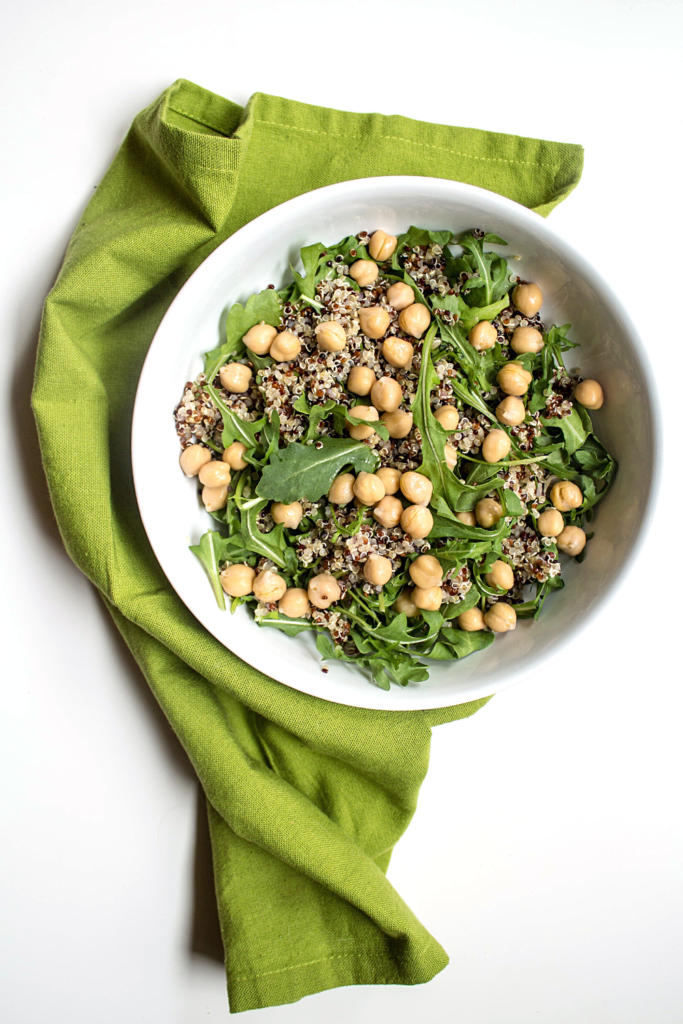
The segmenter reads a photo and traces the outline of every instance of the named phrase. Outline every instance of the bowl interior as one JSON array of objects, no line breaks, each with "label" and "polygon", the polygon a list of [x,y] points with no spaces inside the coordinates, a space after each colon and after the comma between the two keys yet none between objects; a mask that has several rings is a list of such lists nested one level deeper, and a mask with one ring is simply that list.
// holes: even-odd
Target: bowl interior
[{"label": "bowl interior", "polygon": [[[231,237],[203,263],[179,293],[155,335],[140,379],[133,423],[133,467],[139,507],[152,546],[172,586],[191,611],[216,638],[250,664],[284,684],[332,701],[361,707],[397,710],[443,707],[492,694],[538,670],[549,653],[575,636],[613,586],[634,546],[648,508],[654,461],[654,431],[650,389],[633,328],[615,298],[582,258],[563,242],[537,215],[493,193],[441,179],[399,177],[347,182],[306,194],[264,214]],[[596,511],[594,535],[581,566],[563,557],[565,589],[549,597],[539,622],[526,620],[485,650],[459,662],[431,665],[429,681],[384,693],[346,663],[332,663],[324,674],[310,634],[290,639],[276,630],[257,627],[244,607],[232,614],[218,610],[202,568],[187,547],[215,524],[198,502],[196,484],[180,473],[173,413],[185,384],[202,370],[202,354],[218,344],[220,318],[226,306],[272,284],[281,287],[302,246],[319,241],[330,244],[349,234],[380,227],[396,235],[412,224],[457,232],[478,226],[506,238],[512,269],[525,279],[539,282],[545,297],[542,314],[545,323],[572,324],[571,338],[582,346],[567,353],[567,365],[601,381],[607,397],[604,408],[593,415],[596,432],[620,464],[614,487]],[[158,504],[159,492],[167,494],[163,507]]]}]

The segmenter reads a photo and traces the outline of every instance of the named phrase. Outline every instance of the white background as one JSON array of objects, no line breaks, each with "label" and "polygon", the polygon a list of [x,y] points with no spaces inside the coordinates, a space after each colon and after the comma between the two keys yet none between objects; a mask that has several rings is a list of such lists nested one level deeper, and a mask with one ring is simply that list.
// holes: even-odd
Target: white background
[{"label": "white background", "polygon": [[451,965],[426,987],[341,989],[243,1017],[261,1024],[307,1022],[503,1024],[597,1022],[601,1024],[678,1024],[683,1016],[683,826],[681,822],[680,467],[666,451],[679,452],[681,183],[680,62],[683,6],[678,2],[625,0],[442,2],[281,2],[220,0],[8,3],[3,16],[2,258],[0,317],[3,436],[0,618],[5,636],[2,797],[2,1016],[10,1024],[187,1024],[227,1018],[224,974],[216,955],[206,828],[190,766],[91,587],[67,559],[51,515],[28,404],[40,308],[80,212],[110,162],[133,116],[177,77],[185,77],[243,104],[257,89],[327,106],[380,112],[574,142],[587,148],[582,184],[552,216],[552,224],[594,264],[625,302],[652,354],[663,406],[665,479],[649,540],[621,590],[574,646],[537,678],[498,696],[473,719],[434,730],[432,763],[416,817],[394,855],[389,878],[451,955]]}]

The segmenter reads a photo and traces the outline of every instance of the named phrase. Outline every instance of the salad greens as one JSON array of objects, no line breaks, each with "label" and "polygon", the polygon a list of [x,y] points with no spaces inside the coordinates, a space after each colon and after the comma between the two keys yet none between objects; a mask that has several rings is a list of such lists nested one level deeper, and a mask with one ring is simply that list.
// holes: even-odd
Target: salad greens
[{"label": "salad greens", "polygon": [[[566,526],[588,523],[612,482],[617,465],[595,434],[589,412],[572,398],[576,377],[568,374],[563,356],[576,346],[568,337],[569,325],[544,327],[538,316],[525,318],[512,301],[512,290],[519,281],[498,249],[507,245],[500,237],[474,229],[463,234],[412,227],[398,238],[392,255],[380,265],[378,282],[362,290],[348,272],[355,259],[370,259],[368,233],[346,237],[335,245],[312,244],[301,249],[301,268],[292,268],[293,282],[278,291],[271,287],[229,308],[223,327],[224,341],[205,356],[204,373],[195,386],[218,416],[216,429],[190,437],[219,455],[236,441],[244,446],[242,468],[234,471],[224,507],[211,513],[216,523],[191,550],[203,565],[220,608],[251,605],[259,624],[293,636],[312,631],[322,661],[345,660],[365,669],[380,688],[426,680],[430,658],[441,662],[467,656],[494,643],[495,634],[485,628],[469,632],[457,625],[460,614],[505,599],[521,618],[537,618],[549,593],[563,586],[554,538],[540,535],[537,516],[548,508],[552,480],[569,480],[580,488],[583,503],[563,516]],[[383,530],[368,507],[330,506],[325,497],[340,473],[376,472],[380,466],[414,469],[431,480],[433,526],[425,542],[412,540],[398,527]],[[360,305],[385,304],[387,288],[399,281],[410,285],[416,300],[429,308],[432,322],[423,339],[414,339],[415,359],[409,370],[397,370],[383,361],[382,343],[362,336],[352,313]],[[342,597],[332,606],[295,619],[249,595],[227,598],[220,581],[224,566],[236,563],[279,573],[288,587],[306,589],[312,576],[329,572],[341,583]],[[406,439],[392,438],[386,424],[353,416],[354,407],[371,401],[351,394],[343,387],[351,367],[361,365],[395,377],[403,388],[402,410],[412,412],[413,428]],[[395,603],[410,582],[409,566],[425,550],[437,558],[444,572],[444,604],[408,617]],[[271,357],[253,355],[242,340],[247,331],[261,323],[297,332],[303,348],[284,379]],[[496,384],[499,369],[514,360],[531,373],[524,424],[513,428],[497,421],[495,410],[503,395]],[[311,362],[317,353],[313,328],[323,317],[340,319],[348,334],[348,359],[318,358],[320,386],[311,383]],[[249,363],[255,375],[247,406],[220,385],[220,367],[236,360]],[[368,585],[362,575],[363,560],[378,547],[391,558],[394,572],[384,587]],[[511,332],[523,321],[543,332],[541,352],[518,355],[510,347]],[[511,450],[502,462],[488,463],[481,455],[481,439],[493,427],[508,434]],[[467,338],[473,326],[483,320],[494,323],[498,339],[487,351],[477,351]],[[273,523],[271,503],[301,503],[301,520],[295,528]],[[489,582],[490,567],[501,559],[513,567],[516,584],[508,594]],[[483,527],[471,513],[482,498],[496,499],[502,515],[491,527]],[[445,430],[433,412],[441,404],[456,406],[461,416],[457,431]],[[361,423],[375,430],[371,440],[352,440],[347,428]],[[448,443],[457,450],[456,467],[450,469],[444,453]]]}]

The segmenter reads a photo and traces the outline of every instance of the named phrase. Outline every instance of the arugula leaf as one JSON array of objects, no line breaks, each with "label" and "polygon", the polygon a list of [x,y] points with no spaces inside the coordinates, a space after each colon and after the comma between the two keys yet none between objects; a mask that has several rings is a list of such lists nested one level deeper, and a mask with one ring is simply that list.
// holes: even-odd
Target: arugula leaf
[{"label": "arugula leaf", "polygon": [[267,533],[260,532],[257,523],[258,514],[266,505],[268,501],[263,501],[245,510],[242,515],[242,531],[245,547],[269,559],[281,568],[286,568],[285,550],[287,546],[284,536],[284,527],[279,523],[274,529]]},{"label": "arugula leaf", "polygon": [[354,406],[345,413],[345,422],[353,426],[362,425],[371,427],[380,438],[385,441],[389,439],[389,434],[388,429],[385,424],[376,420],[367,420],[356,417],[350,414]]},{"label": "arugula leaf", "polygon": [[265,416],[256,421],[247,421],[243,420],[227,406],[213,385],[209,384],[205,387],[212,400],[221,413],[224,426],[222,438],[224,447],[227,448],[233,441],[238,440],[245,444],[247,448],[255,448],[258,443],[257,436],[266,424]]},{"label": "arugula leaf", "polygon": [[218,532],[209,530],[201,537],[198,545],[191,545],[190,549],[200,561],[206,572],[219,608],[225,610],[226,606],[224,592],[220,582],[219,573],[219,562],[226,560],[222,550],[224,543],[224,539]]},{"label": "arugula leaf", "polygon": [[581,448],[574,453],[574,460],[585,473],[600,479],[605,479],[613,469],[614,461],[599,440],[594,436],[590,436]]},{"label": "arugula leaf", "polygon": [[320,274],[321,267],[326,265],[329,258],[326,248],[322,243],[317,243],[304,247],[299,251],[305,274],[304,278],[292,268],[293,275],[301,295],[313,299],[315,295],[316,285],[321,278],[325,276],[325,273]]},{"label": "arugula leaf", "polygon": [[[447,273],[449,277],[453,276],[461,289],[467,289],[469,294],[465,299],[466,305],[485,307],[501,299],[509,291],[509,270],[507,262],[502,256],[492,252],[484,253],[484,242],[500,245],[508,245],[505,241],[493,234],[486,234],[482,237],[477,237],[470,230],[458,238],[458,243],[465,251],[463,255],[447,262]],[[468,281],[462,282],[460,278],[461,273],[468,273]]]},{"label": "arugula leaf", "polygon": [[398,236],[397,243],[397,251],[404,247],[412,248],[418,246],[427,246],[431,243],[437,244],[443,247],[449,244],[454,237],[452,232],[447,230],[435,231],[415,227],[411,226],[408,231]]},{"label": "arugula leaf", "polygon": [[307,620],[287,618],[280,613],[274,612],[263,616],[258,621],[258,626],[269,626],[277,628],[289,636],[296,636],[302,632],[312,630],[316,628],[314,624]]},{"label": "arugula leaf", "polygon": [[481,599],[481,594],[477,587],[473,584],[467,594],[458,602],[449,604],[445,607],[444,620],[450,620],[457,617],[466,611],[478,605]]},{"label": "arugula leaf", "polygon": [[243,337],[251,327],[262,322],[278,327],[282,318],[282,302],[277,292],[273,289],[267,289],[249,297],[245,307],[236,302],[231,306],[226,319],[226,342],[206,354],[204,370],[207,381],[211,383],[220,368],[232,354],[245,351],[242,341]]},{"label": "arugula leaf", "polygon": [[[336,256],[343,256],[345,263],[352,249],[356,254],[351,260],[369,258],[366,248],[359,244],[355,236],[349,235],[335,245],[328,246],[318,243],[300,249],[301,259],[305,273],[304,278],[292,267],[292,272],[300,295],[310,303],[321,308],[321,304],[315,298],[317,284],[334,273],[333,267],[326,266],[330,262],[334,262]],[[356,282],[349,278],[352,285],[357,288]]]},{"label": "arugula leaf", "polygon": [[[457,293],[453,295],[437,296],[430,296],[431,305],[435,309],[443,309],[458,316],[460,322],[467,333],[481,320],[493,321],[509,304],[509,297],[507,293],[498,301],[483,307],[471,307],[467,304],[462,296]],[[479,355],[468,342],[469,347],[474,355]]]},{"label": "arugula leaf", "polygon": [[268,462],[273,453],[279,447],[280,431],[280,418],[277,410],[273,410],[262,431],[262,442],[268,445],[263,460],[264,464]]},{"label": "arugula leaf", "polygon": [[420,432],[422,440],[422,463],[418,470],[431,480],[433,487],[432,505],[439,497],[446,499],[452,508],[457,497],[455,477],[446,462],[444,452],[449,435],[432,413],[430,404],[431,392],[437,388],[440,382],[432,362],[431,353],[433,340],[438,326],[433,323],[425,338],[422,349],[420,373],[416,395],[412,407],[414,422]]},{"label": "arugula leaf", "polygon": [[449,628],[441,630],[440,639],[453,653],[451,657],[463,658],[476,651],[484,649],[494,642],[495,636],[492,632],[484,631],[469,632],[453,628]]},{"label": "arugula leaf", "polygon": [[559,429],[563,436],[565,449],[570,456],[581,447],[587,439],[589,431],[587,431],[581,417],[574,407],[568,416],[560,417],[541,417],[541,422],[545,427]]},{"label": "arugula leaf", "polygon": [[499,493],[503,504],[504,516],[518,517],[526,514],[526,510],[521,500],[515,492],[509,488],[501,487]]},{"label": "arugula leaf", "polygon": [[[433,485],[433,495],[430,504],[436,505],[439,498],[445,499],[448,507],[454,512],[472,509],[480,498],[494,488],[490,481],[473,486],[460,480],[448,467],[443,453],[449,435],[433,415],[430,405],[430,394],[439,384],[439,379],[431,358],[431,347],[437,325],[432,325],[425,338],[422,350],[420,373],[416,395],[412,407],[414,421],[420,432],[422,440],[422,463],[418,470],[428,477]],[[469,404],[481,403],[488,416],[492,414],[485,404],[454,378],[449,378],[455,392],[463,392]],[[491,466],[491,472],[496,476],[500,466]]]},{"label": "arugula leaf", "polygon": [[285,503],[290,503],[303,497],[311,501],[317,500],[328,492],[333,480],[345,466],[349,465],[358,471],[365,470],[372,473],[378,464],[378,456],[364,443],[350,439],[323,437],[311,445],[295,442],[273,453],[270,463],[266,465],[255,492],[261,497]]}]

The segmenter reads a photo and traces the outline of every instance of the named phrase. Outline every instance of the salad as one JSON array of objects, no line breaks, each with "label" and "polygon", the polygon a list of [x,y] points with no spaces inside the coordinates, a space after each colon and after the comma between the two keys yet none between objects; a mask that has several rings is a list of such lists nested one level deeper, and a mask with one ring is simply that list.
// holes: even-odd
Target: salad
[{"label": "salad", "polygon": [[570,327],[545,324],[541,318],[543,296],[539,284],[522,280],[499,251],[507,242],[476,228],[461,235],[412,227],[397,238],[382,230],[304,247],[291,283],[278,291],[273,285],[228,309],[223,344],[206,354],[203,373],[187,384],[175,412],[182,470],[198,482],[202,502],[215,523],[191,549],[204,566],[220,608],[248,606],[259,625],[293,635],[312,630],[322,659],[350,661],[384,689],[427,679],[430,660],[453,660],[487,647],[524,617],[537,619],[549,594],[564,586],[560,553],[582,562],[595,506],[607,492],[617,466],[593,431],[590,413],[604,404],[601,384],[565,369]]}]

